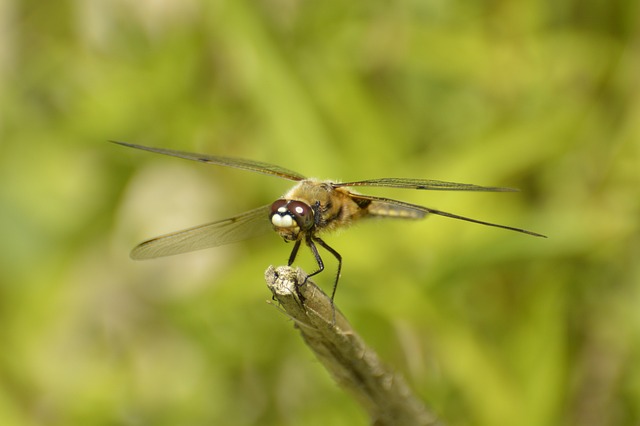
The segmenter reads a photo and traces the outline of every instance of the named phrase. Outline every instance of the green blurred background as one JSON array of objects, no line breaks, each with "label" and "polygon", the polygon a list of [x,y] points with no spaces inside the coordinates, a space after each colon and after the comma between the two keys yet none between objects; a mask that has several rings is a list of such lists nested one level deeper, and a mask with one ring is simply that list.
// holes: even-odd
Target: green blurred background
[{"label": "green blurred background", "polygon": [[[382,189],[367,191],[473,217],[526,228],[550,235],[546,240],[439,217],[420,222],[374,221],[325,239],[345,257],[337,304],[389,365],[406,375],[413,388],[448,425],[640,425],[640,9],[638,1],[376,1],[362,2],[281,0],[169,1],[106,0],[47,2],[2,0],[0,12],[0,425],[365,425],[368,421],[361,409],[338,388],[302,343],[286,317],[264,301],[271,299],[262,277],[267,266],[285,264],[290,248],[274,234],[239,244],[153,261],[133,262],[127,254],[142,239],[229,216],[275,200],[290,184],[279,179],[160,156],[106,143],[108,139],[271,162],[315,177],[350,180],[380,177],[415,177],[522,188],[511,194],[442,193]],[[330,289],[332,271],[317,276],[317,284]],[[309,270],[313,263],[305,251],[299,264]],[[328,271],[337,265],[327,256]]]}]

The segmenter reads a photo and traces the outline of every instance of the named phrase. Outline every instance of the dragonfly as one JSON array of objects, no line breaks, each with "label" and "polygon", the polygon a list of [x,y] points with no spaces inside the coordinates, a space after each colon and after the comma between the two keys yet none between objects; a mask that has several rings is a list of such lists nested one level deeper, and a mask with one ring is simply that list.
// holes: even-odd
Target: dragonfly
[{"label": "dragonfly", "polygon": [[333,303],[342,267],[342,256],[321,238],[320,234],[346,227],[362,219],[371,218],[422,219],[430,215],[436,215],[516,232],[532,236],[546,238],[546,236],[529,230],[484,221],[398,200],[361,194],[349,189],[353,187],[383,187],[422,190],[509,192],[518,191],[511,188],[485,186],[426,179],[400,178],[383,178],[346,182],[337,182],[308,178],[301,174],[276,165],[246,159],[193,153],[116,141],[110,141],[123,146],[209,164],[234,168],[274,176],[296,182],[295,186],[271,204],[256,208],[233,217],[162,235],[140,243],[131,251],[131,257],[136,260],[149,259],[179,254],[233,243],[274,231],[286,242],[293,242],[293,247],[287,263],[289,267],[293,264],[303,243],[309,248],[317,264],[317,269],[306,277],[317,275],[326,268],[319,251],[318,245],[337,259],[337,270],[331,294]]}]

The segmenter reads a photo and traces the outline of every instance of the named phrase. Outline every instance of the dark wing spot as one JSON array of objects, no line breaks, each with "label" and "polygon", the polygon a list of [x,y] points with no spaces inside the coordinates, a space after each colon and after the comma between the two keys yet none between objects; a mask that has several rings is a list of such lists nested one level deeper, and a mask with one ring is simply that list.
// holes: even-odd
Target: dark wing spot
[{"label": "dark wing spot", "polygon": [[353,201],[357,204],[359,208],[363,209],[368,207],[371,204],[372,200],[366,199],[356,198],[352,198]]}]

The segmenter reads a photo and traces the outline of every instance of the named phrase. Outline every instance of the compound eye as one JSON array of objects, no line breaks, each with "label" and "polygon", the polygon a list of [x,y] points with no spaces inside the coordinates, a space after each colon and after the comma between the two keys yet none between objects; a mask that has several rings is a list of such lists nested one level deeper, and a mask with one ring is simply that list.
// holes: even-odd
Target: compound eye
[{"label": "compound eye", "polygon": [[271,206],[271,215],[276,214],[284,215],[287,211],[287,205],[290,201],[283,199],[277,199]]},{"label": "compound eye", "polygon": [[294,217],[299,226],[303,229],[309,229],[313,223],[313,211],[310,206],[305,203],[296,200],[292,200],[288,205],[288,210]]}]

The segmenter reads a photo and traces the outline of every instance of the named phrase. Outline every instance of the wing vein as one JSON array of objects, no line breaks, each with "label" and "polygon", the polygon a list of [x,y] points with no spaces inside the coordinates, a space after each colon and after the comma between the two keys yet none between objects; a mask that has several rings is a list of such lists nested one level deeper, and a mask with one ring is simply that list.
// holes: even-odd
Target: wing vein
[{"label": "wing vein", "polygon": [[132,250],[131,257],[136,260],[149,259],[179,254],[236,242],[264,234],[272,229],[268,216],[271,206],[266,205],[233,217],[156,237],[141,243]]},{"label": "wing vein", "polygon": [[303,175],[279,166],[267,163],[239,158],[199,154],[161,148],[157,148],[117,141],[111,141],[111,142],[124,146],[170,156],[222,166],[246,170],[258,173],[275,176],[294,181],[299,181],[305,179]]},{"label": "wing vein", "polygon": [[378,187],[386,187],[410,189],[425,190],[460,191],[506,192],[513,192],[518,191],[517,189],[501,187],[483,186],[461,183],[424,179],[402,178],[381,178],[334,184],[338,187],[363,186]]}]

